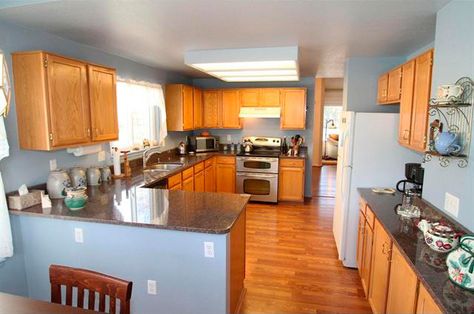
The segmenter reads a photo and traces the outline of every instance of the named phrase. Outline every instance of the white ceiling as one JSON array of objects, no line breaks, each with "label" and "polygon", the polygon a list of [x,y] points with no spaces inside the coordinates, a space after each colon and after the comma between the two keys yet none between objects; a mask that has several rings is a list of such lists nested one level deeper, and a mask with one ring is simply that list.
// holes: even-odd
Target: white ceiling
[{"label": "white ceiling", "polygon": [[343,77],[345,58],[352,56],[366,57],[406,55],[434,40],[436,12],[450,0],[375,0],[369,1],[267,0],[112,0],[52,1],[30,0],[39,3],[27,5],[28,0],[16,1],[23,6],[14,6],[15,1],[10,0],[7,7],[0,8],[0,19],[5,21],[48,32],[118,55],[149,65],[198,77],[205,75],[184,65],[184,52],[188,50],[231,48],[244,48],[298,45],[300,49],[300,71],[302,76]]}]

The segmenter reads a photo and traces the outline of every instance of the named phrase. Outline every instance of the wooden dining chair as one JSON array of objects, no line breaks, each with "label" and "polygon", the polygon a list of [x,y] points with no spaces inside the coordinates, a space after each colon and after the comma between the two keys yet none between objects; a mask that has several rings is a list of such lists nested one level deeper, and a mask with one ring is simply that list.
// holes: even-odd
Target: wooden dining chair
[{"label": "wooden dining chair", "polygon": [[96,293],[99,293],[98,304],[99,312],[105,312],[106,308],[106,296],[109,296],[109,313],[114,314],[118,314],[116,303],[116,299],[120,300],[120,314],[130,314],[130,302],[132,290],[132,282],[127,281],[100,273],[88,270],[56,265],[50,265],[49,270],[51,289],[51,302],[55,303],[62,304],[62,286],[66,287],[65,305],[73,306],[73,287],[77,288],[77,307],[84,308],[84,296],[88,294],[88,301],[85,305],[85,309],[95,310],[96,306]]}]

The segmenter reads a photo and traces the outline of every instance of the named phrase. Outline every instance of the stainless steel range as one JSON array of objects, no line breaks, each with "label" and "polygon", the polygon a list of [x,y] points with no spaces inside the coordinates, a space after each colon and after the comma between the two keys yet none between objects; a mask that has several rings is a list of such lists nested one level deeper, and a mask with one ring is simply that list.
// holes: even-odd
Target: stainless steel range
[{"label": "stainless steel range", "polygon": [[269,202],[276,203],[278,200],[278,179],[279,159],[281,144],[281,138],[265,137],[244,137],[242,141],[251,143],[253,147],[252,152],[242,152],[236,157],[237,162],[236,171],[237,169],[236,187],[238,193],[251,194],[250,200],[254,201]]}]

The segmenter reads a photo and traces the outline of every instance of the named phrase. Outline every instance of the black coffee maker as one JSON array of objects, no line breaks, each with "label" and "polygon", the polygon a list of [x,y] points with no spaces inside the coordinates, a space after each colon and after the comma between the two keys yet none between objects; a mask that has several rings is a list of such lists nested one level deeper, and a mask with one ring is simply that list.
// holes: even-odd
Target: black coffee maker
[{"label": "black coffee maker", "polygon": [[416,163],[405,163],[405,173],[406,179],[402,180],[397,183],[397,190],[405,194],[409,191],[421,197],[422,191],[423,182],[424,174],[424,170],[421,165],[422,164]]}]

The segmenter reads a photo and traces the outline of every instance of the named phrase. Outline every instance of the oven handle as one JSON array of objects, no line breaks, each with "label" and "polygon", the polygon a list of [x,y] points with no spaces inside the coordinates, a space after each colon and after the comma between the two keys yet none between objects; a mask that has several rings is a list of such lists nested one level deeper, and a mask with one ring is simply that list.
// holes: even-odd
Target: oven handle
[{"label": "oven handle", "polygon": [[278,174],[268,174],[260,173],[256,174],[252,173],[238,173],[235,175],[240,176],[246,177],[263,178],[277,178],[278,176]]},{"label": "oven handle", "polygon": [[237,160],[242,161],[251,161],[262,162],[266,162],[273,163],[278,162],[278,158],[266,158],[260,157],[256,158],[242,157],[237,157]]}]

